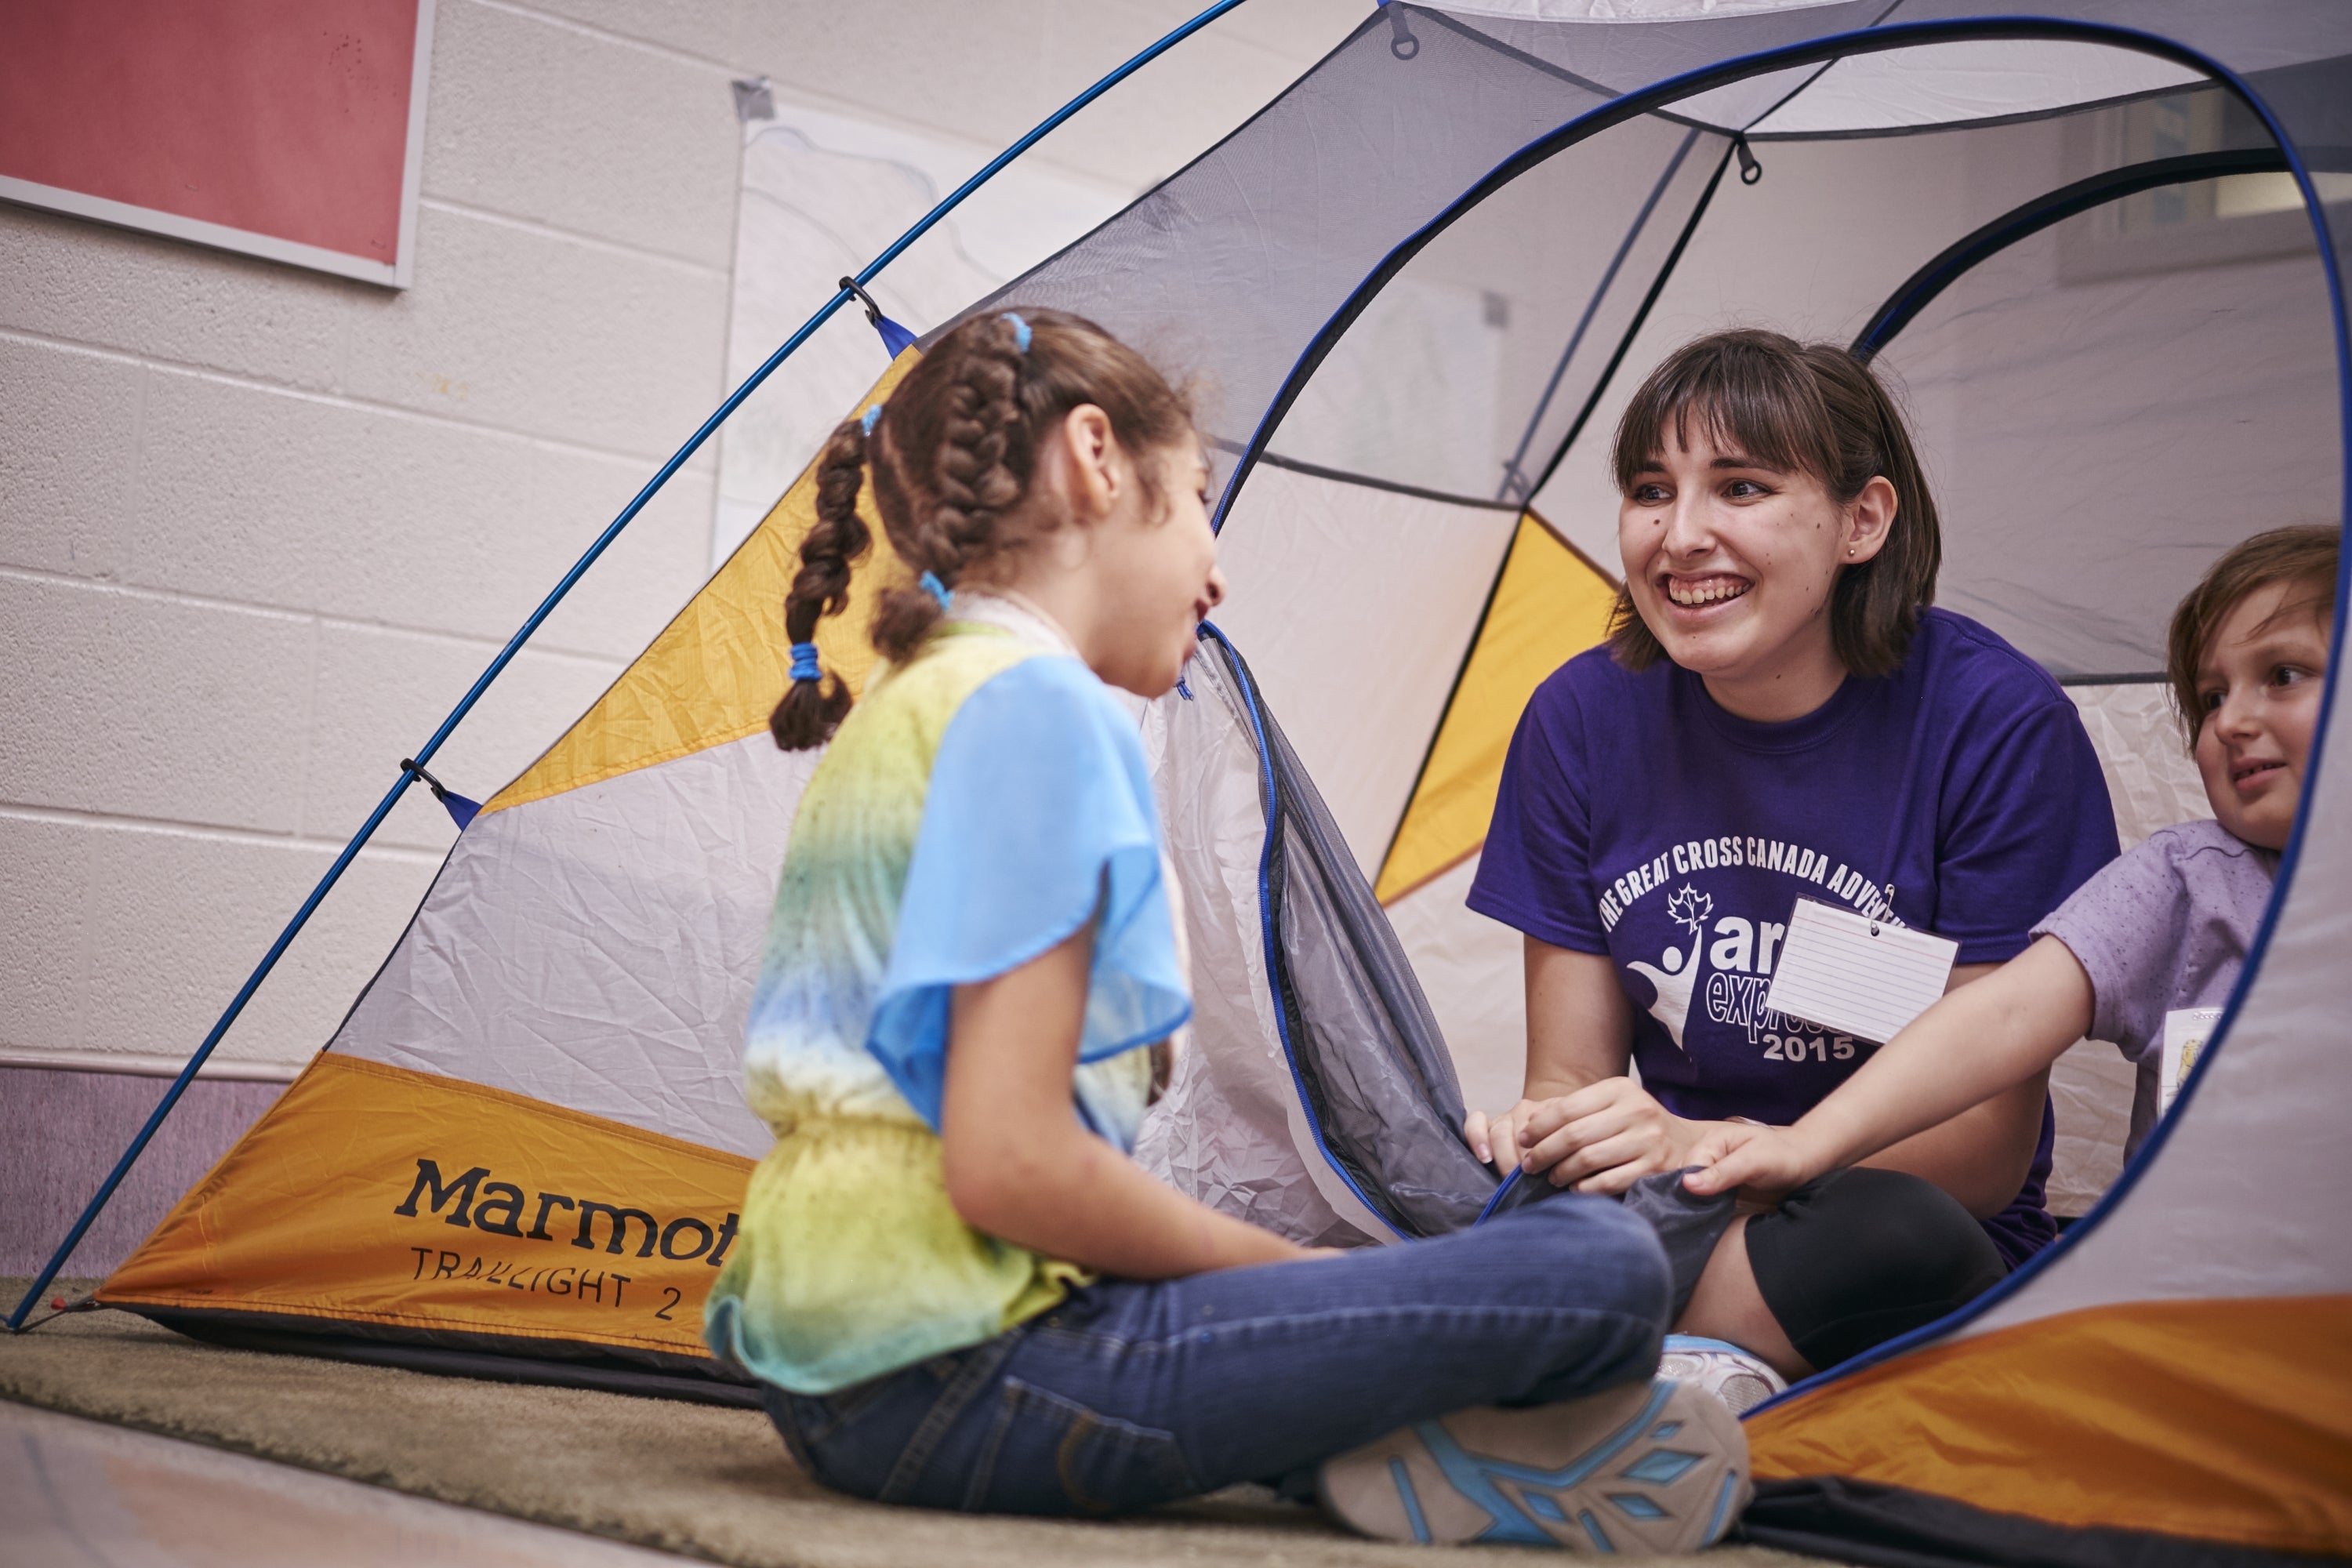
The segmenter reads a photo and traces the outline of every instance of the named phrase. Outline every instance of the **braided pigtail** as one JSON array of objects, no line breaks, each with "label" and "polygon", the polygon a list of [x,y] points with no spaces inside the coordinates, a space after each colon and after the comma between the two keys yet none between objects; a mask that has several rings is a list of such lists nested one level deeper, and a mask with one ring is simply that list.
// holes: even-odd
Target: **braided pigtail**
[{"label": "braided pigtail", "polygon": [[[938,336],[894,390],[867,447],[877,507],[891,546],[917,580],[881,592],[870,630],[876,649],[895,667],[910,662],[949,613],[953,589],[1008,584],[1016,575],[1018,552],[1066,521],[1030,491],[1038,453],[1071,410],[1092,404],[1105,411],[1119,441],[1137,457],[1194,441],[1188,404],[1147,361],[1089,321],[1057,310],[1024,307],[971,318]],[[1157,468],[1145,468],[1142,481],[1150,486]]]},{"label": "braided pigtail", "polygon": [[961,330],[936,389],[934,442],[922,497],[908,506],[911,539],[892,538],[910,564],[931,578],[930,584],[884,593],[873,632],[877,647],[895,663],[909,658],[940,622],[947,609],[945,596],[971,564],[997,553],[1008,541],[999,537],[999,522],[1027,491],[1035,440],[1020,393],[1031,331],[1022,318],[1009,314],[978,321]]},{"label": "braided pigtail", "polygon": [[839,674],[827,676],[820,669],[813,637],[821,616],[840,613],[847,605],[853,566],[871,550],[871,533],[856,509],[866,458],[868,419],[851,419],[836,428],[820,458],[816,479],[816,520],[800,548],[801,563],[785,600],[785,626],[793,647],[793,682],[771,715],[770,728],[779,748],[789,751],[807,750],[826,742],[846,714],[854,700]]}]

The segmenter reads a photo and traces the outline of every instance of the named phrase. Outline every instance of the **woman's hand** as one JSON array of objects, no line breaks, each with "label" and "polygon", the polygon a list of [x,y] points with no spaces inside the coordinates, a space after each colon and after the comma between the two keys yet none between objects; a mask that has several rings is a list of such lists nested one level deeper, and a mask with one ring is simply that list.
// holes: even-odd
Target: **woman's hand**
[{"label": "woman's hand", "polygon": [[1483,1111],[1470,1111],[1465,1119],[1465,1136],[1476,1158],[1504,1173],[1519,1163],[1521,1153],[1520,1130],[1531,1113],[1545,1101],[1534,1099],[1523,1099],[1510,1110],[1490,1117]]},{"label": "woman's hand", "polygon": [[1516,1165],[1532,1174],[1543,1173],[1553,1186],[1604,1194],[1621,1194],[1641,1178],[1689,1164],[1688,1152],[1714,1124],[1686,1121],[1674,1115],[1627,1077],[1611,1077],[1563,1096],[1521,1101],[1510,1110],[1491,1118],[1472,1114],[1465,1127],[1473,1150],[1503,1172]]}]

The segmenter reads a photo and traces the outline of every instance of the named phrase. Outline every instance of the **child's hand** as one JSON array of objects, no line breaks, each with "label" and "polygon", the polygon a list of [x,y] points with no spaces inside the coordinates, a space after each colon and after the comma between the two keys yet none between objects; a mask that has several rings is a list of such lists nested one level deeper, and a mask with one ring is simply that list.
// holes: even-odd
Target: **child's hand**
[{"label": "child's hand", "polygon": [[1823,1174],[1827,1167],[1791,1130],[1734,1122],[1712,1125],[1688,1152],[1687,1163],[1700,1167],[1685,1174],[1684,1187],[1696,1195],[1708,1196],[1740,1188],[1776,1197]]}]

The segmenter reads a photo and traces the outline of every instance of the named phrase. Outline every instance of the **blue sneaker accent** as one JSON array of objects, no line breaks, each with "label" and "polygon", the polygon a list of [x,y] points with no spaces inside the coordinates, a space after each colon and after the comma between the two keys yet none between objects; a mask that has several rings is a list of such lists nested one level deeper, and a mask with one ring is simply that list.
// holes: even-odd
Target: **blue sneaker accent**
[{"label": "blue sneaker accent", "polygon": [[1604,1553],[1614,1554],[1615,1549],[1612,1542],[1590,1510],[1580,1511],[1579,1521],[1597,1550]]},{"label": "blue sneaker accent", "polygon": [[1652,1500],[1640,1494],[1608,1493],[1610,1501],[1630,1517],[1643,1520],[1655,1520],[1668,1517],[1667,1513]]},{"label": "blue sneaker accent", "polygon": [[1401,1458],[1391,1458],[1389,1468],[1409,1524],[1417,1542],[1425,1545],[1431,1543],[1433,1539],[1426,1523],[1424,1515],[1407,1468]]},{"label": "blue sneaker accent", "polygon": [[1627,1479],[1656,1485],[1669,1485],[1699,1461],[1702,1456],[1678,1450],[1658,1449],[1651,1452],[1621,1473]]},{"label": "blue sneaker accent", "polygon": [[1740,1479],[1737,1470],[1726,1475],[1707,1531],[1706,1542],[1711,1544],[1720,1540],[1727,1522],[1727,1515]]},{"label": "blue sneaker accent", "polygon": [[1417,1425],[1415,1431],[1454,1489],[1486,1511],[1493,1523],[1475,1539],[1539,1544],[1550,1543],[1553,1538],[1529,1520],[1490,1479],[1486,1470],[1492,1462],[1469,1455],[1436,1421]]},{"label": "blue sneaker accent", "polygon": [[[1477,1540],[1549,1544],[1554,1540],[1494,1484],[1496,1479],[1517,1481],[1521,1487],[1563,1491],[1582,1482],[1640,1437],[1658,1415],[1675,1385],[1662,1380],[1652,1383],[1648,1399],[1636,1416],[1568,1465],[1553,1471],[1469,1453],[1437,1422],[1420,1423],[1414,1430],[1455,1490],[1485,1510],[1494,1522]],[[1580,1518],[1603,1551],[1613,1551],[1588,1513]],[[1677,1476],[1689,1467],[1685,1462],[1673,1471]]]},{"label": "blue sneaker accent", "polygon": [[1683,1423],[1677,1421],[1662,1424],[1650,1434],[1654,1439],[1662,1441],[1672,1437],[1682,1429]]},{"label": "blue sneaker accent", "polygon": [[1567,1523],[1567,1516],[1551,1495],[1540,1492],[1522,1493],[1522,1501],[1527,1510],[1558,1522]]},{"label": "blue sneaker accent", "polygon": [[1748,1359],[1756,1359],[1754,1352],[1736,1344],[1716,1338],[1670,1333],[1663,1337],[1661,1354],[1677,1352],[1693,1352],[1704,1351],[1727,1352]]}]

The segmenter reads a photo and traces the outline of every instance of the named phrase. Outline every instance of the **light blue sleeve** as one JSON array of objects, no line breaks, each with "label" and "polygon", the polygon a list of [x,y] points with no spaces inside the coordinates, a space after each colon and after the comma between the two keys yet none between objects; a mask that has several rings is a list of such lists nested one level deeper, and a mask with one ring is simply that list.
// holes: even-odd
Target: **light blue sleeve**
[{"label": "light blue sleeve", "polygon": [[1076,658],[1038,656],[995,675],[970,696],[950,721],[934,762],[885,977],[866,1043],[897,1086],[934,1131],[940,1121],[950,988],[1005,973],[1053,948],[1094,918],[1095,938],[1079,1061],[1094,1061],[1164,1038],[1190,1018],[1189,984],[1177,956],[1150,774],[1134,722]]}]

